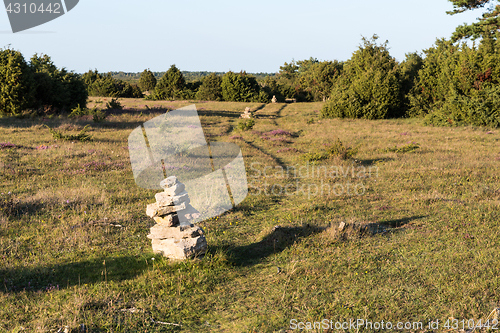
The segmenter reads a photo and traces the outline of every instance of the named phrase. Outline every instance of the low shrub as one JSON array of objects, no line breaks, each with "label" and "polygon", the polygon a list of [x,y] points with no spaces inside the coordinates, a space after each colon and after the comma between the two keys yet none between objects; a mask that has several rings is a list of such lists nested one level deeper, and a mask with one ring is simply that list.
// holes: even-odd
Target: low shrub
[{"label": "low shrub", "polygon": [[123,107],[120,102],[119,102],[117,98],[112,98],[110,102],[106,103],[106,107],[108,110],[115,109],[119,109],[119,110],[123,109]]},{"label": "low shrub", "polygon": [[103,110],[97,109],[97,107],[93,107],[92,109],[85,108],[81,108],[79,104],[76,108],[72,109],[72,112],[67,116],[70,118],[74,117],[90,115],[93,117],[93,121],[95,122],[99,122],[103,121],[107,117],[107,113]]},{"label": "low shrub", "polygon": [[326,150],[322,152],[308,153],[304,154],[303,157],[306,161],[311,162],[316,162],[334,157],[340,158],[342,160],[347,160],[353,158],[358,153],[359,147],[348,147],[343,144],[339,138],[337,138],[333,145]]},{"label": "low shrub", "polygon": [[61,132],[63,131],[52,129],[46,125],[44,125],[48,128],[54,139],[58,140],[71,141],[92,141],[92,136],[86,133],[88,129],[89,125],[87,125],[77,134],[65,134]]},{"label": "low shrub", "polygon": [[251,130],[255,124],[255,123],[254,119],[244,119],[239,121],[236,127],[237,130],[244,131]]},{"label": "low shrub", "polygon": [[444,103],[441,108],[431,112],[425,116],[424,121],[425,125],[448,126],[471,125],[475,126],[500,127],[500,86],[496,85],[477,91],[473,91],[470,97],[456,95],[450,98]]}]

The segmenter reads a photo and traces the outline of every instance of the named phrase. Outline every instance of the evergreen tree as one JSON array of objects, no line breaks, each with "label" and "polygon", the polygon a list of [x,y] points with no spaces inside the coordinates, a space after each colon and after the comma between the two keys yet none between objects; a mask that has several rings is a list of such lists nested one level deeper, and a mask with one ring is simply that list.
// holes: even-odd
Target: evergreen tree
[{"label": "evergreen tree", "polygon": [[235,73],[230,71],[223,76],[221,85],[222,89],[222,96],[225,101],[235,101],[246,102],[255,101],[259,100],[259,95],[260,87],[254,77],[249,75],[245,72]]},{"label": "evergreen tree", "polygon": [[32,73],[22,54],[19,52],[8,48],[6,49],[0,49],[0,113],[16,115],[26,108],[30,107],[32,105],[34,98],[34,87],[35,89]]},{"label": "evergreen tree", "polygon": [[173,64],[166,73],[162,77],[158,82],[156,86],[154,91],[153,98],[158,100],[177,99],[184,97],[183,91],[186,85],[185,80],[181,71]]},{"label": "evergreen tree", "polygon": [[143,91],[148,91],[152,92],[154,89],[157,83],[157,81],[153,73],[148,69],[145,69],[141,74],[139,82],[139,86],[142,90]]},{"label": "evergreen tree", "polygon": [[316,61],[306,68],[300,78],[300,89],[308,94],[308,100],[313,101],[326,101],[330,95],[335,81],[339,76],[342,70],[343,64],[337,61],[326,61],[320,62]]},{"label": "evergreen tree", "polygon": [[201,85],[198,90],[196,94],[196,98],[200,100],[218,101],[222,101],[222,80],[221,76],[214,74],[216,73],[211,73],[210,75],[206,76],[203,80]]},{"label": "evergreen tree", "polygon": [[378,37],[374,35],[371,40],[363,39],[363,44],[344,65],[342,73],[334,84],[330,99],[323,107],[321,111],[322,116],[327,117],[381,119],[401,116],[405,113],[402,107],[401,90],[398,72],[398,65],[395,59],[391,57],[387,48],[387,42],[379,46],[375,42]]},{"label": "evergreen tree", "polygon": [[494,3],[500,2],[497,0],[448,0],[454,4],[454,11],[448,11],[447,14],[454,15],[469,10],[483,8],[487,5],[489,5],[487,10],[477,22],[470,24],[464,24],[456,28],[456,29],[452,36],[452,43],[462,39],[470,38],[475,39],[482,37],[489,36],[496,38],[500,37],[500,5]]}]

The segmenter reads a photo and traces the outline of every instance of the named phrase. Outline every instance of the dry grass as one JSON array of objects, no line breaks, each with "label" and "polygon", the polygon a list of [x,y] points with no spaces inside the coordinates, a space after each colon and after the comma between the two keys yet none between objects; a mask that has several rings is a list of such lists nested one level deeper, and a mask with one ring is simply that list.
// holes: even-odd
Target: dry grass
[{"label": "dry grass", "polygon": [[[207,140],[235,142],[242,148],[251,191],[243,204],[223,215],[201,223],[207,234],[210,251],[202,261],[172,262],[153,255],[147,233],[154,222],[145,215],[145,206],[154,200],[154,192],[136,187],[129,164],[127,137],[138,125],[168,110],[188,105],[192,102],[121,100],[125,110],[111,114],[102,124],[87,118],[0,119],[0,142],[11,142],[17,147],[0,149],[0,262],[0,331],[54,332],[67,326],[76,333],[84,326],[87,332],[284,332],[290,328],[290,319],[306,322],[363,318],[375,321],[417,321],[485,318],[500,302],[499,238],[500,222],[499,132],[478,128],[438,128],[422,126],[418,120],[359,120],[319,119],[320,103],[273,104],[196,102]],[[333,158],[307,165],[301,155],[325,150],[338,138],[347,146],[360,146],[358,154],[348,161]],[[93,142],[55,141],[42,123],[72,134],[89,124]],[[233,132],[240,115],[248,105],[256,112],[254,130]],[[420,146],[415,151],[387,151],[412,141]],[[362,192],[346,192],[349,187],[363,188]]]}]

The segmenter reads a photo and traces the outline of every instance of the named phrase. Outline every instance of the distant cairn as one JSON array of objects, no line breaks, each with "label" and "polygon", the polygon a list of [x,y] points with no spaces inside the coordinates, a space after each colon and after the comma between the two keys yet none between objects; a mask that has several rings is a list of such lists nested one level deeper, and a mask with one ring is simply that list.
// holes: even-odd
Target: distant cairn
[{"label": "distant cairn", "polygon": [[[184,260],[185,259],[202,256],[207,251],[207,244],[204,232],[201,228],[189,222],[200,217],[200,213],[195,208],[190,205],[190,200],[188,194],[185,190],[185,185],[177,180],[176,176],[172,176],[161,181],[160,186],[165,190],[155,195],[156,202],[148,205],[145,213],[150,217],[154,219],[157,224],[150,228],[150,233],[147,237],[152,239],[152,246],[154,253],[160,253],[167,258]],[[179,216],[182,217],[180,221]]]},{"label": "distant cairn", "polygon": [[240,115],[240,118],[248,118],[246,119],[252,118],[252,113],[250,111],[250,107],[246,107],[244,113]]}]

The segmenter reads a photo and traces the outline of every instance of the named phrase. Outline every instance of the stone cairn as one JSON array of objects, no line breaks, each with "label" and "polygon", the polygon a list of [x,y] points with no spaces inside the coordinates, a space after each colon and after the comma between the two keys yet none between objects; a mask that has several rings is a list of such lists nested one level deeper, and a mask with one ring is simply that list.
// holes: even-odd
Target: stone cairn
[{"label": "stone cairn", "polygon": [[241,118],[245,118],[249,119],[252,118],[252,113],[250,111],[250,107],[246,107],[244,113],[240,115]]},{"label": "stone cairn", "polygon": [[194,257],[199,257],[205,253],[207,248],[207,243],[202,228],[194,225],[189,221],[199,218],[200,214],[195,208],[190,205],[190,200],[188,194],[185,190],[185,185],[177,180],[174,175],[163,180],[160,184],[164,191],[155,195],[156,202],[148,205],[145,213],[150,217],[154,219],[157,224],[150,228],[150,233],[147,237],[152,239],[152,246],[154,253],[160,253],[164,256],[171,259],[186,259]]}]

